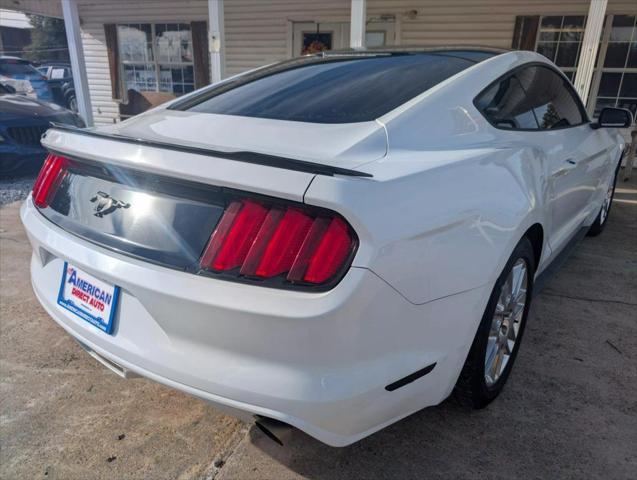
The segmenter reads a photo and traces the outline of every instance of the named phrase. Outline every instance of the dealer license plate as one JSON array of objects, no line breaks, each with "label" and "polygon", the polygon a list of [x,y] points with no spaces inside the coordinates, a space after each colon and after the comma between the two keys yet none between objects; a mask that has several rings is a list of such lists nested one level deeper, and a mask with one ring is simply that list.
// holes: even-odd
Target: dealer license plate
[{"label": "dealer license plate", "polygon": [[119,287],[103,281],[65,262],[57,302],[61,306],[108,334],[112,333],[114,316],[116,309],[119,292]]}]

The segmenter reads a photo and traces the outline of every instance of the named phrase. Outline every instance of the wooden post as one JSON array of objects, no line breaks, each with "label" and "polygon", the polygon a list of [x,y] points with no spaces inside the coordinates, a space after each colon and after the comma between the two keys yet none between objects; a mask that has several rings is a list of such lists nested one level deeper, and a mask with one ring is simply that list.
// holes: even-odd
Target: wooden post
[{"label": "wooden post", "polygon": [[209,46],[211,74],[211,79],[212,83],[219,82],[225,75],[225,49],[224,26],[224,0],[208,0],[209,23],[208,27],[209,31]]},{"label": "wooden post", "polygon": [[597,54],[601,36],[605,15],[607,0],[590,0],[588,15],[586,23],[584,35],[581,47],[581,51],[574,81],[574,85],[584,104],[586,104],[589,92]]}]

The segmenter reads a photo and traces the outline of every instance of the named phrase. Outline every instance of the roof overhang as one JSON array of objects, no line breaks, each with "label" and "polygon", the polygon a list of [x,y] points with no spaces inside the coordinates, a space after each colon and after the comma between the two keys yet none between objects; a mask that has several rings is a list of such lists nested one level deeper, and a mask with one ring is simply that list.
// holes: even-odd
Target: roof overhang
[{"label": "roof overhang", "polygon": [[61,0],[0,0],[0,9],[4,9],[26,13],[37,14],[45,16],[60,18],[63,17],[61,5]]}]

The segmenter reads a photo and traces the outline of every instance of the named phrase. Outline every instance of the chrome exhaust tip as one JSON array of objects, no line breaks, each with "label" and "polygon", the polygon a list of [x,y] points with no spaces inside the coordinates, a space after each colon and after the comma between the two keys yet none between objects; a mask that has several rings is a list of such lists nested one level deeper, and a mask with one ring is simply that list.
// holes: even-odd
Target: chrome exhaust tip
[{"label": "chrome exhaust tip", "polygon": [[288,424],[281,421],[266,417],[255,415],[255,425],[264,435],[276,443],[280,446],[284,446],[283,440],[289,436],[293,428],[293,427]]}]

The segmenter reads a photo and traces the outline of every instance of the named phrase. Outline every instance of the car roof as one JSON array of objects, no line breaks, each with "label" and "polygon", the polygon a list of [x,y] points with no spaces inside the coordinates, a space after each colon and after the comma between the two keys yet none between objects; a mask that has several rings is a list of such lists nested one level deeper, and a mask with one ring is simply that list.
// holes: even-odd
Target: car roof
[{"label": "car roof", "polygon": [[354,49],[332,50],[309,55],[307,56],[315,56],[329,58],[340,56],[359,56],[421,54],[438,54],[458,57],[471,61],[478,61],[512,51],[512,50],[493,47],[483,46],[461,45],[448,46],[425,47],[421,46],[405,46],[377,47],[361,49]]},{"label": "car roof", "polygon": [[0,61],[5,60],[11,60],[12,62],[16,62],[16,61],[24,63],[32,63],[28,60],[26,60],[19,57],[11,56],[0,56]]}]

